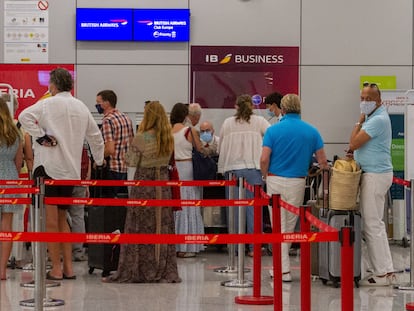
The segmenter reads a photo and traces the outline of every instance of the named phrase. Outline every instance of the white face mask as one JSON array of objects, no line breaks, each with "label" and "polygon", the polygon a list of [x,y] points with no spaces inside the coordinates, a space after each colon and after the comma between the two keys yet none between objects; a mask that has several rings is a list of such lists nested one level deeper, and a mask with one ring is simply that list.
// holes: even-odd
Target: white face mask
[{"label": "white face mask", "polygon": [[369,115],[375,110],[376,106],[376,102],[374,101],[361,101],[360,103],[360,107],[361,113],[366,114],[364,115]]}]

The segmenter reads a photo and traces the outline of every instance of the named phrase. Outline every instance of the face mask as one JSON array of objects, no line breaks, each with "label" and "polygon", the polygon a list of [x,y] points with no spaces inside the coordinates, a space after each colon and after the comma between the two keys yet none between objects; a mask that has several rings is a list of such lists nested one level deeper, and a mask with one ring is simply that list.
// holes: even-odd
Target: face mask
[{"label": "face mask", "polygon": [[202,132],[200,136],[200,139],[204,141],[205,142],[210,142],[212,139],[212,133],[210,132]]},{"label": "face mask", "polygon": [[269,109],[266,109],[266,111],[269,117],[271,117],[271,118],[275,116],[275,113]]},{"label": "face mask", "polygon": [[361,102],[360,103],[360,107],[361,113],[366,114],[364,115],[369,115],[375,110],[376,106],[376,102],[374,101],[363,101]]},{"label": "face mask", "polygon": [[95,106],[99,114],[103,114],[104,110],[101,106],[100,104],[96,104]]}]

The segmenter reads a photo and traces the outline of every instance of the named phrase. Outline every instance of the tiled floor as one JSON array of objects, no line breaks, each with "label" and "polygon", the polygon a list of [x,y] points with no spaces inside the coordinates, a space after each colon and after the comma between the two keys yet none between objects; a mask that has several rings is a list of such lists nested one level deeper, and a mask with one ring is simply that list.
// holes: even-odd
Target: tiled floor
[{"label": "tiled floor", "polygon": [[[96,270],[92,275],[88,274],[87,262],[75,262],[75,271],[78,276],[77,280],[63,280],[60,287],[51,288],[47,290],[48,297],[65,300],[65,305],[57,308],[48,308],[45,310],[90,311],[107,311],[111,310],[124,311],[162,311],[166,310],[187,311],[248,311],[264,311],[273,310],[273,305],[265,306],[241,305],[234,302],[235,296],[252,295],[252,288],[242,289],[223,287],[220,282],[237,278],[237,274],[221,274],[213,271],[216,267],[227,266],[227,255],[213,247],[208,249],[196,258],[179,259],[179,271],[183,282],[179,284],[107,284],[101,282],[100,271]],[[390,287],[384,288],[363,287],[355,289],[354,310],[375,310],[384,311],[405,310],[406,302],[414,302],[414,291],[404,291],[396,290]],[[20,283],[32,279],[32,272],[17,270],[9,270],[10,278],[6,281],[1,281],[0,288],[1,297],[0,304],[0,311],[31,310],[19,307],[19,302],[23,299],[33,298],[33,289],[20,287]],[[313,280],[312,285],[312,311],[341,310],[340,289],[324,285],[318,280]],[[291,257],[293,268],[293,283],[283,285],[283,310],[300,310],[300,285],[299,256]],[[261,295],[273,295],[272,281],[268,273],[271,263],[271,257],[265,255],[262,259],[262,272]],[[409,267],[409,249],[393,244],[392,249],[396,269],[403,270]],[[398,273],[399,280],[404,283],[409,282],[409,273]],[[246,257],[246,264],[247,268],[252,268],[252,259]],[[248,273],[246,279],[251,280],[252,274]]]}]

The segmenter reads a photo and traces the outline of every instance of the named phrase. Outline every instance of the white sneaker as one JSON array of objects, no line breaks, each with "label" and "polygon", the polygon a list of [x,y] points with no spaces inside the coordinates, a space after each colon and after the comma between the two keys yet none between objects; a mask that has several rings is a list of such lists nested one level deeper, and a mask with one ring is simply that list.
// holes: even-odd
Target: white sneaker
[{"label": "white sneaker", "polygon": [[387,276],[389,275],[382,277],[374,276],[372,275],[360,281],[360,285],[363,286],[388,286],[392,285],[391,280],[392,276]]},{"label": "white sneaker", "polygon": [[287,273],[283,273],[282,276],[282,282],[292,282],[292,280],[291,273],[289,272]]}]

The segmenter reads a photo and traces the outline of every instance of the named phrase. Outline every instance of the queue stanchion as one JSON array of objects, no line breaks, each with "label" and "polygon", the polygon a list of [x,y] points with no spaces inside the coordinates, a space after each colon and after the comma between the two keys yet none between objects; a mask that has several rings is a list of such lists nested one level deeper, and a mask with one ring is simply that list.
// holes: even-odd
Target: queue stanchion
[{"label": "queue stanchion", "polygon": [[354,235],[353,228],[349,226],[341,228],[340,234],[341,250],[341,302],[342,310],[350,311],[354,311],[354,291],[353,287],[354,265]]},{"label": "queue stanchion", "polygon": [[[274,310],[283,310],[283,299],[282,276],[282,272],[281,249],[281,243],[272,242],[273,264],[273,284],[274,294],[273,292],[274,300]],[[280,194],[272,194],[272,220],[273,226],[272,230],[273,234],[281,234],[281,198]]]},{"label": "queue stanchion", "polygon": [[[245,252],[245,243],[238,243],[238,260],[237,279],[222,282],[221,285],[227,287],[247,288],[254,286],[252,281],[245,280],[245,270],[244,266]],[[238,218],[238,234],[245,234],[246,220],[246,206],[240,206],[238,208],[239,213]],[[244,186],[244,178],[240,177],[238,180],[239,199],[246,199],[246,190]]]},{"label": "queue stanchion", "polygon": [[[235,264],[235,244],[231,244],[233,243],[227,245],[228,249],[228,261],[227,266],[221,267],[218,268],[214,270],[215,272],[224,273],[235,273],[237,272],[237,268]],[[236,233],[234,216],[235,218],[235,210],[236,206],[229,206],[228,209],[228,234],[232,234]],[[228,188],[228,199],[234,199],[235,195],[234,193],[236,189],[235,185]],[[233,175],[231,172],[228,179],[231,180],[233,179]]]},{"label": "queue stanchion", "polygon": [[[31,232],[36,232],[36,227],[38,223],[40,226],[39,219],[40,215],[36,212],[39,209],[35,207],[35,201],[39,198],[34,194],[32,194],[32,203],[29,208],[29,223]],[[31,245],[32,259],[31,263],[24,266],[22,270],[28,270],[35,271],[36,267],[36,248],[39,244],[32,242]],[[55,281],[51,280],[46,280],[45,282],[47,288],[52,287],[57,287],[61,285],[60,282]],[[20,283],[20,287],[31,288],[35,288],[35,281],[34,279],[30,281],[25,283]],[[29,171],[29,179],[33,181],[32,171]],[[44,257],[46,266],[47,269],[47,261]],[[41,204],[43,204],[43,200],[42,202]]]},{"label": "queue stanchion", "polygon": [[[46,297],[46,284],[45,280],[46,272],[46,243],[42,242],[35,242],[35,257],[34,259],[36,263],[34,277],[34,298],[20,301],[20,306],[27,307],[34,307],[36,311],[43,311],[45,307],[57,307],[65,304],[64,300],[49,298]],[[34,195],[35,223],[35,232],[46,232],[46,215],[44,203],[45,186],[43,178],[37,178],[36,183],[40,191]]]},{"label": "queue stanchion", "polygon": [[[262,296],[261,293],[261,243],[254,243],[253,274],[253,295],[249,296],[238,296],[235,298],[235,302],[240,304],[257,305],[268,305],[273,304],[273,296]],[[262,221],[262,205],[255,203],[254,206],[254,234],[263,234]],[[260,198],[260,193],[261,185],[254,185],[254,196],[256,203]]]},{"label": "queue stanchion", "polygon": [[[414,184],[414,179],[410,180],[409,198],[405,198],[410,200],[410,242],[411,240],[410,247],[410,281],[408,284],[400,285],[395,286],[395,288],[402,290],[414,290],[414,270],[413,272],[414,264],[414,249],[413,245],[414,231],[414,219],[413,215],[414,211],[414,194],[413,190]],[[411,304],[407,304],[407,311],[409,306],[410,308],[412,304],[412,309],[409,310],[414,310],[414,303],[410,303]]]},{"label": "queue stanchion", "polygon": [[[300,259],[301,263],[301,311],[311,311],[311,248],[310,243],[301,243],[300,247],[301,249]],[[306,213],[310,211],[310,206],[302,206],[300,209],[300,232],[310,232],[311,228],[310,223],[306,217]]]}]

